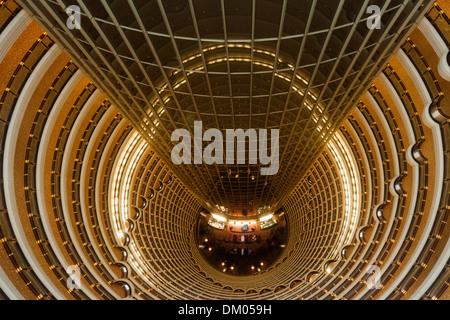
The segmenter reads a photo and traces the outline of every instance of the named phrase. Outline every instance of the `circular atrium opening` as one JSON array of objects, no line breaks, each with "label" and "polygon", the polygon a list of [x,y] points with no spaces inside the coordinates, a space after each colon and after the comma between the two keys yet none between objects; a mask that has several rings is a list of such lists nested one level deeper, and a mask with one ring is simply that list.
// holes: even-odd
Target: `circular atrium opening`
[{"label": "circular atrium opening", "polygon": [[247,276],[261,273],[270,268],[281,254],[286,246],[288,226],[284,211],[280,210],[274,213],[262,208],[254,212],[247,210],[236,210],[225,213],[218,213],[200,212],[196,231],[198,248],[205,260],[220,272],[236,276]]}]

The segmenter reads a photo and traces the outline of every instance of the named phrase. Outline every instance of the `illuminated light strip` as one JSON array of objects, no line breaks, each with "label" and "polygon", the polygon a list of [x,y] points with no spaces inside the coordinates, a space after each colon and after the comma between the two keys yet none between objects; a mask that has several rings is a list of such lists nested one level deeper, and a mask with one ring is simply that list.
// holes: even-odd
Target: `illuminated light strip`
[{"label": "illuminated light strip", "polygon": [[[37,258],[33,249],[28,241],[24,227],[20,219],[16,195],[16,188],[14,176],[17,169],[17,164],[15,161],[17,142],[19,139],[21,125],[27,116],[27,108],[33,96],[45,74],[52,66],[55,60],[61,52],[61,47],[54,45],[50,49],[41,59],[31,73],[28,79],[24,82],[22,90],[13,109],[6,135],[4,150],[3,168],[4,200],[8,212],[13,213],[8,216],[14,233],[17,239],[17,244],[21,249],[25,259],[42,283],[45,288],[57,299],[66,299],[65,295],[61,293],[58,288],[49,277]],[[72,88],[71,84],[75,83],[82,77],[81,73],[77,71],[72,77],[63,89],[58,98],[60,104]],[[53,106],[52,111],[56,109],[56,102]],[[69,232],[73,231],[69,227]],[[61,263],[65,262],[62,259]],[[45,227],[46,223],[43,221]],[[65,190],[65,188],[60,189]]]},{"label": "illuminated light strip", "polygon": [[123,229],[121,225],[120,212],[119,206],[120,200],[119,190],[120,188],[120,183],[122,179],[124,168],[132,151],[140,138],[138,132],[134,131],[128,143],[125,147],[125,151],[120,154],[119,159],[119,164],[113,174],[113,188],[112,186],[113,193],[112,200],[113,218],[115,229],[116,234],[119,234],[119,231],[123,233]]},{"label": "illuminated light strip", "polygon": [[274,214],[271,214],[264,216],[259,219],[261,222],[266,221],[272,219],[273,215]]},{"label": "illuminated light strip", "polygon": [[216,220],[222,222],[226,222],[227,220],[226,218],[216,214],[212,214],[212,217]]},{"label": "illuminated light strip", "polygon": [[[237,44],[229,43],[228,42],[227,47],[231,48],[245,48],[250,50],[253,48],[249,45],[247,44]],[[226,47],[225,45],[218,45],[214,46],[210,46],[205,48],[203,48],[203,52],[206,52],[218,49],[221,49]],[[254,52],[265,54],[270,56],[275,57],[275,53],[274,53],[270,51],[258,49],[253,49]],[[184,64],[188,62],[201,57],[201,53],[197,54],[189,57],[184,60],[183,61],[183,65]]]},{"label": "illuminated light strip", "polygon": [[340,132],[337,132],[326,146],[330,151],[337,166],[343,191],[344,207],[343,223],[336,246],[332,252],[332,257],[337,257],[342,247],[349,244],[356,231],[356,222],[359,215],[361,204],[361,198],[360,179],[355,160],[348,155],[353,154],[348,147],[345,139]]},{"label": "illuminated light strip", "polygon": [[[265,67],[269,69],[273,69],[273,65],[263,62],[256,61],[248,58],[232,57],[222,57],[220,58],[216,58],[212,60],[208,60],[206,63],[210,65],[217,63],[229,61],[236,62],[246,62],[251,63]],[[250,50],[253,48],[247,44],[235,44],[229,43],[226,47],[233,48],[245,48]],[[272,57],[276,57],[276,54],[273,52],[254,48],[253,51],[257,53],[268,55]],[[183,60],[183,64],[187,63],[201,57],[201,54],[195,54]],[[214,46],[211,46],[203,49],[204,52],[225,48],[225,45],[218,45]],[[191,70],[185,72],[189,75],[193,74],[193,71],[200,71],[204,69],[204,65],[198,66],[200,67],[195,67]],[[307,80],[296,73],[296,78],[303,82],[304,84],[308,84]],[[174,89],[179,88],[178,87],[186,82],[186,79],[184,79],[173,86]],[[160,95],[166,90],[168,85],[164,84],[159,91]],[[177,70],[171,75],[175,76],[181,73],[183,70]],[[282,76],[276,72],[276,76],[282,77],[289,82],[291,82],[289,78]],[[314,100],[318,99],[308,91],[308,93]],[[294,89],[303,95],[300,90],[294,86]],[[293,69],[294,65],[288,63],[288,66]],[[279,57],[277,60],[280,63],[284,63]]]},{"label": "illuminated light strip", "polygon": [[[344,214],[342,231],[336,247],[333,251],[333,256],[337,253],[339,249],[350,241],[356,230],[356,220],[358,216],[360,201],[360,191],[356,176],[357,174],[356,167],[352,160],[348,157],[349,151],[343,142],[346,141],[341,134],[337,133],[328,145],[336,161],[341,178],[344,192]],[[129,210],[127,202],[128,196],[128,192],[131,188],[131,177],[146,145],[147,144],[143,143],[136,147],[140,136],[135,132],[120,159],[120,166],[114,180],[116,185],[120,185],[121,179],[125,179],[122,189],[122,197],[119,199],[115,199],[116,205],[113,207],[117,210],[114,215],[117,219],[116,225],[120,228],[121,222],[125,220],[129,215]],[[151,267],[146,264],[139,249],[134,241],[130,241],[130,251],[129,258],[130,264],[137,273],[143,278],[155,285],[150,275],[144,270],[143,264],[146,270],[151,270]],[[127,162],[131,162],[127,170],[123,169]],[[115,187],[115,195],[119,195],[119,187]],[[123,232],[119,228],[118,235]],[[120,207],[118,202],[123,202]]]},{"label": "illuminated light strip", "polygon": [[[333,249],[332,256],[337,256],[336,251],[348,244],[356,231],[356,219],[358,218],[361,207],[361,201],[360,178],[355,158],[348,156],[353,154],[349,148],[348,148],[346,140],[340,132],[336,132],[333,137],[333,139],[328,142],[327,147],[333,155],[333,159],[337,164],[339,173],[342,179],[341,179],[344,192],[344,217],[343,232],[339,232],[339,239],[337,243],[337,247]],[[318,121],[318,117],[314,114],[312,115],[313,120],[317,125]],[[319,132],[324,128],[321,124],[316,127]],[[307,103],[307,108],[312,111],[312,107]],[[326,122],[326,117],[323,117],[321,121]],[[322,133],[321,137],[324,138],[325,133]],[[321,108],[318,106],[316,107],[322,112]],[[340,155],[342,152],[343,158]]]},{"label": "illuminated light strip", "polygon": [[[113,175],[112,188],[113,192],[112,203],[112,215],[114,222],[115,230],[116,234],[121,241],[124,233],[123,223],[130,217],[130,209],[128,201],[132,183],[131,179],[144,152],[148,147],[148,145],[135,130],[131,135],[126,145],[118,157],[118,165],[115,169]],[[158,286],[154,279],[151,275],[152,267],[147,263],[143,256],[139,246],[138,247],[133,239],[130,235],[130,241],[128,247],[128,263],[133,269],[142,279],[146,279],[148,284],[154,286]]]},{"label": "illuminated light strip", "polygon": [[127,161],[129,164],[123,176],[124,178],[124,183],[122,183],[122,189],[120,193],[121,197],[120,201],[122,202],[121,211],[121,218],[122,222],[126,221],[130,217],[129,210],[129,201],[130,195],[129,197],[131,186],[131,179],[136,169],[137,163],[141,157],[143,153],[147,148],[148,145],[145,141],[141,140],[141,143],[136,147],[136,151],[132,153],[131,160]]}]

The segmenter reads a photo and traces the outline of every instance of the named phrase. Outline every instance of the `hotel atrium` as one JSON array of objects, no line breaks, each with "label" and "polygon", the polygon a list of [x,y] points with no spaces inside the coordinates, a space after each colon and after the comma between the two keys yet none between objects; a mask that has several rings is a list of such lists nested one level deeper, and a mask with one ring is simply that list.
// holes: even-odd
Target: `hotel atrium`
[{"label": "hotel atrium", "polygon": [[[429,300],[450,300],[450,97],[450,1],[444,0],[141,0],[0,0],[0,243],[0,300]],[[277,174],[263,175],[267,163],[255,161],[244,148],[245,162],[175,164],[172,160],[172,133],[179,128],[195,137],[197,120],[202,122],[201,137],[208,129],[231,130],[265,129],[279,132],[278,144],[269,151],[280,156],[270,162],[278,168]],[[209,144],[201,140],[193,149],[205,149]]]}]

